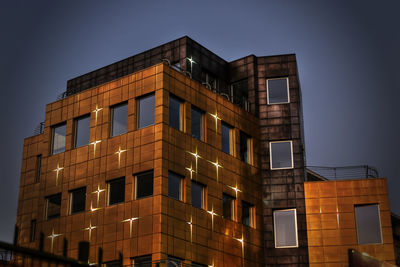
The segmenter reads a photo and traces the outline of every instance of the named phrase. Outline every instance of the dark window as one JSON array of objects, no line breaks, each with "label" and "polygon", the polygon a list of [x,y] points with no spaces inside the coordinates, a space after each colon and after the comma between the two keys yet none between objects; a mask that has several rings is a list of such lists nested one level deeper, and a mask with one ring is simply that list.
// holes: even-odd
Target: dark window
[{"label": "dark window", "polygon": [[242,224],[252,227],[254,226],[253,217],[254,219],[253,211],[254,213],[254,206],[251,204],[244,201],[242,201]]},{"label": "dark window", "polygon": [[358,243],[361,244],[382,244],[381,222],[380,224],[379,204],[373,204],[371,205],[365,205],[355,206],[355,212],[357,231]]},{"label": "dark window", "polygon": [[151,172],[147,172],[136,175],[136,199],[137,199],[154,195],[153,194],[153,171],[149,171]]},{"label": "dark window", "polygon": [[51,153],[52,155],[64,152],[65,151],[66,135],[66,123],[64,123],[52,127],[52,136],[51,149]]},{"label": "dark window", "polygon": [[240,159],[245,162],[250,163],[251,163],[251,137],[245,133],[241,131],[240,132]]},{"label": "dark window", "polygon": [[77,119],[75,119],[75,139],[74,137],[75,143],[75,147],[79,147],[84,146],[89,144],[90,126],[90,115],[86,115]]},{"label": "dark window", "polygon": [[154,124],[155,112],[155,96],[156,95],[152,94],[139,98],[137,102],[138,108],[138,129],[143,128]]},{"label": "dark window", "polygon": [[42,155],[38,155],[36,158],[36,174],[35,181],[38,182],[40,181],[41,171],[41,167]]},{"label": "dark window", "polygon": [[133,258],[133,266],[136,267],[151,267],[152,265],[152,255],[145,255],[147,256],[142,256]]},{"label": "dark window", "polygon": [[182,188],[183,182],[184,177],[175,173],[171,172],[169,172],[168,175],[168,196],[177,200],[181,200],[182,202],[183,196],[182,198],[183,192]]},{"label": "dark window", "polygon": [[234,218],[234,204],[235,198],[229,195],[225,194],[223,194],[223,217],[227,219],[233,220]]},{"label": "dark window", "polygon": [[124,102],[126,103],[119,104],[112,107],[111,108],[111,134],[110,132],[111,137],[116,136],[127,133],[128,110],[128,103]]},{"label": "dark window", "polygon": [[205,186],[201,184],[194,181],[192,181],[191,184],[191,196],[192,206],[199,208],[204,208],[204,190]]},{"label": "dark window", "polygon": [[34,220],[31,220],[30,229],[30,242],[34,242],[36,238],[36,219],[32,219]]},{"label": "dark window", "polygon": [[202,70],[202,82],[206,87],[210,87],[208,88],[213,91],[217,91],[218,89],[218,81],[217,77],[206,70]]},{"label": "dark window", "polygon": [[60,217],[61,201],[61,193],[55,195],[49,196],[46,198],[46,202],[47,206],[46,211],[46,219],[49,219],[56,218]]},{"label": "dark window", "polygon": [[85,210],[86,190],[86,188],[84,187],[82,188],[81,188],[70,191],[70,214],[73,214],[81,212]]},{"label": "dark window", "polygon": [[238,81],[231,84],[231,100],[234,104],[238,105],[248,111],[249,110],[248,93],[248,79],[245,79]]},{"label": "dark window", "polygon": [[275,243],[275,247],[277,248],[294,247],[298,247],[297,228],[296,209],[289,209],[287,210],[277,210],[273,212],[274,218],[274,225]]},{"label": "dark window", "polygon": [[267,84],[268,104],[270,104],[289,103],[288,81],[288,78],[280,78],[278,79],[269,79],[267,80]]},{"label": "dark window", "polygon": [[183,106],[183,102],[181,100],[174,96],[170,94],[169,101],[169,125],[174,128],[178,130],[183,130],[183,114],[182,110]]},{"label": "dark window", "polygon": [[183,260],[172,256],[168,256],[168,262],[167,267],[181,267],[182,265]]},{"label": "dark window", "polygon": [[221,137],[222,147],[222,151],[228,154],[232,154],[232,144],[231,146],[232,140],[232,127],[224,122],[222,122],[221,125]]},{"label": "dark window", "polygon": [[270,159],[271,169],[282,169],[293,168],[292,142],[290,141],[284,141],[280,142],[270,142]]},{"label": "dark window", "polygon": [[193,106],[192,105],[191,114],[191,133],[192,137],[196,138],[196,139],[204,141],[204,111],[201,110]]},{"label": "dark window", "polygon": [[108,181],[108,205],[118,204],[119,203],[124,202],[125,198],[125,178],[123,177],[124,178],[113,179],[115,180]]}]

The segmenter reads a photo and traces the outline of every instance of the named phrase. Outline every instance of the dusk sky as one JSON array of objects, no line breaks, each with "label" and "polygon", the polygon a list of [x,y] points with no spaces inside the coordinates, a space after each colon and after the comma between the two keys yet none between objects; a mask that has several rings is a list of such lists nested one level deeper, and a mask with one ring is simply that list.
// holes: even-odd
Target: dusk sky
[{"label": "dusk sky", "polygon": [[0,240],[11,242],[16,216],[22,154],[23,139],[32,135],[36,126],[45,119],[45,105],[56,100],[57,96],[65,91],[67,80],[183,36],[187,35],[226,60],[231,61],[252,54],[259,56],[293,53],[297,55],[300,82],[302,90],[306,156],[307,165],[336,166],[359,165],[371,165],[378,169],[380,176],[388,179],[390,205],[393,212],[400,214],[400,146],[398,141],[400,132],[400,114],[397,101],[400,96],[400,1],[324,1],[320,0],[208,1],[168,1],[104,1],[100,0],[38,1],[1,0],[0,13],[1,40],[0,49],[1,112],[0,197]]}]

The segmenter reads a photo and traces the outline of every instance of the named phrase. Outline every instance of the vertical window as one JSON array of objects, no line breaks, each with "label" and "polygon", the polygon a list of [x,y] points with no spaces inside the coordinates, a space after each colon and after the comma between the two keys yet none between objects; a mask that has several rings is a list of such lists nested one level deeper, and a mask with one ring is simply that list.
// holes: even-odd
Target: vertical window
[{"label": "vertical window", "polygon": [[175,173],[171,172],[169,172],[168,175],[168,196],[177,200],[183,201],[183,181],[184,177]]},{"label": "vertical window", "polygon": [[296,209],[288,209],[286,210],[277,210],[273,212],[274,220],[274,224],[275,246],[277,248],[294,247],[298,247],[297,226]]},{"label": "vertical window", "polygon": [[52,136],[51,149],[51,153],[52,155],[64,152],[65,151],[66,131],[66,123],[63,123],[52,127]]},{"label": "vertical window", "polygon": [[146,127],[154,124],[155,112],[155,96],[156,95],[152,94],[139,98],[137,102],[138,110],[138,129]]},{"label": "vertical window", "polygon": [[74,140],[75,144],[73,145],[77,148],[78,147],[84,146],[89,144],[90,124],[90,115],[88,115],[75,119],[75,135]]},{"label": "vertical window", "polygon": [[242,80],[235,82],[231,84],[231,93],[230,91],[231,97],[231,101],[235,104],[239,105],[247,111],[249,111],[248,91],[248,80],[247,78]]},{"label": "vertical window", "polygon": [[224,193],[223,196],[223,217],[227,219],[234,220],[234,204],[235,198],[231,196]]},{"label": "vertical window", "polygon": [[30,229],[30,242],[34,242],[36,238],[36,219],[32,219],[34,220],[31,220]]},{"label": "vertical window", "polygon": [[112,205],[124,202],[125,198],[125,178],[123,177],[121,178],[115,179],[107,182],[108,184],[108,205]]},{"label": "vertical window", "polygon": [[292,141],[280,141],[278,142],[270,142],[270,159],[271,169],[286,169],[293,168],[293,160],[292,145]]},{"label": "vertical window", "polygon": [[127,133],[128,110],[128,103],[126,102],[111,107],[111,131],[110,136],[112,137]]},{"label": "vertical window", "polygon": [[199,140],[204,141],[204,111],[201,110],[193,106],[192,105],[191,112],[191,136]]},{"label": "vertical window", "polygon": [[174,128],[178,130],[183,131],[183,101],[176,97],[170,94],[169,101],[169,125]]},{"label": "vertical window", "polygon": [[42,155],[38,155],[36,158],[36,174],[35,181],[38,182],[40,181],[41,171],[41,167]]},{"label": "vertical window", "polygon": [[81,188],[70,191],[70,214],[73,214],[81,212],[85,210],[86,190],[86,188],[84,187],[82,188]]},{"label": "vertical window", "polygon": [[152,267],[152,255],[144,255],[146,256],[141,256],[133,258],[133,259],[132,263],[133,267]]},{"label": "vertical window", "polygon": [[204,196],[204,190],[205,186],[204,185],[194,181],[192,181],[191,184],[191,198],[192,206],[199,208],[204,209],[205,205]]},{"label": "vertical window", "polygon": [[245,133],[241,131],[240,132],[240,159],[245,162],[250,164],[251,162],[251,137]]},{"label": "vertical window", "polygon": [[242,201],[242,224],[252,227],[254,227],[254,205],[251,204],[244,201]]},{"label": "vertical window", "polygon": [[136,175],[136,199],[139,199],[145,197],[152,196],[153,194],[153,171],[149,171],[151,172],[147,172]]},{"label": "vertical window", "polygon": [[382,244],[382,238],[380,218],[379,204],[373,204],[371,205],[365,205],[355,206],[355,212],[357,231],[358,244]]},{"label": "vertical window", "polygon": [[56,218],[60,217],[61,201],[61,193],[50,196],[49,195],[46,199],[46,219],[49,219]]},{"label": "vertical window", "polygon": [[233,154],[232,143],[232,127],[226,123],[222,121],[221,126],[221,133],[222,151],[228,154]]},{"label": "vertical window", "polygon": [[288,78],[280,78],[276,79],[267,79],[267,94],[268,104],[274,104],[289,103],[289,85]]}]

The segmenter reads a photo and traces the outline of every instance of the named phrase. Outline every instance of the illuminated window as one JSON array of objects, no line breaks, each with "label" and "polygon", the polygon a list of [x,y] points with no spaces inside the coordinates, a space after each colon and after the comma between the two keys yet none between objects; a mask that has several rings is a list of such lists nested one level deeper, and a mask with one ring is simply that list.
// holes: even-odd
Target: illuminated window
[{"label": "illuminated window", "polygon": [[61,201],[61,193],[46,197],[46,219],[51,219],[60,217]]},{"label": "illuminated window", "polygon": [[124,202],[125,198],[125,179],[123,176],[122,178],[114,179],[107,182],[108,186],[108,205],[112,205]]},{"label": "illuminated window", "polygon": [[152,267],[152,255],[144,255],[146,256],[141,256],[133,258],[132,263],[133,267]]},{"label": "illuminated window", "polygon": [[168,175],[168,196],[177,200],[183,201],[183,183],[184,177],[175,173],[171,172],[169,172]]},{"label": "illuminated window", "polygon": [[86,116],[81,117],[74,120],[75,129],[75,133],[74,142],[75,142],[74,147],[79,147],[84,146],[89,144],[90,126],[90,115],[86,115]]},{"label": "illuminated window", "polygon": [[176,97],[171,94],[170,93],[169,102],[169,125],[174,128],[181,131],[183,130],[183,101]]},{"label": "illuminated window", "polygon": [[204,193],[205,187],[204,185],[194,181],[192,181],[191,184],[191,194],[192,206],[203,209],[205,205],[204,197]]},{"label": "illuminated window", "polygon": [[276,79],[267,79],[267,94],[268,104],[276,104],[289,103],[289,85],[288,78],[280,78]]},{"label": "illuminated window", "polygon": [[41,167],[42,155],[38,155],[36,158],[36,171],[35,182],[39,182],[40,181],[41,171]]},{"label": "illuminated window", "polygon": [[289,209],[285,210],[277,210],[273,212],[274,220],[274,227],[275,247],[277,248],[298,247],[297,224],[296,209]]},{"label": "illuminated window", "polygon": [[222,151],[226,153],[231,155],[233,154],[232,139],[232,133],[233,129],[231,126],[224,122],[222,122],[221,125],[221,135]]},{"label": "illuminated window", "polygon": [[235,198],[231,196],[224,193],[223,196],[223,217],[227,219],[234,220],[234,210],[235,204],[234,206]]},{"label": "illuminated window", "polygon": [[128,112],[128,104],[129,103],[125,102],[112,106],[111,109],[111,131],[110,136],[112,137],[127,133]]},{"label": "illuminated window", "polygon": [[135,176],[136,178],[136,199],[138,199],[151,196],[153,195],[153,171],[149,171],[149,172],[142,173]]},{"label": "illuminated window", "polygon": [[63,123],[52,127],[52,136],[51,149],[51,153],[52,155],[64,152],[65,151],[66,131],[66,123]]},{"label": "illuminated window", "polygon": [[85,210],[86,190],[85,186],[84,188],[80,188],[70,191],[70,214],[73,214],[81,212]]},{"label": "illuminated window", "polygon": [[242,201],[242,224],[252,227],[254,227],[254,205],[251,204],[244,201]]},{"label": "illuminated window", "polygon": [[191,112],[191,136],[199,140],[204,141],[204,116],[205,112],[192,105]]},{"label": "illuminated window", "polygon": [[155,112],[155,94],[151,94],[138,98],[137,102],[138,118],[138,129],[153,125],[154,124]]},{"label": "illuminated window", "polygon": [[252,140],[250,136],[245,133],[241,131],[240,132],[240,159],[245,162],[250,164],[251,162],[251,144]]},{"label": "illuminated window", "polygon": [[32,219],[34,220],[31,220],[30,229],[30,242],[34,242],[36,238],[36,219]]},{"label": "illuminated window", "polygon": [[358,244],[382,244],[382,238],[380,218],[379,204],[373,204],[371,205],[363,205],[355,206],[355,213],[357,230]]},{"label": "illuminated window", "polygon": [[293,168],[293,160],[292,145],[292,141],[281,141],[277,142],[270,142],[270,158],[271,170],[278,169],[288,169]]}]

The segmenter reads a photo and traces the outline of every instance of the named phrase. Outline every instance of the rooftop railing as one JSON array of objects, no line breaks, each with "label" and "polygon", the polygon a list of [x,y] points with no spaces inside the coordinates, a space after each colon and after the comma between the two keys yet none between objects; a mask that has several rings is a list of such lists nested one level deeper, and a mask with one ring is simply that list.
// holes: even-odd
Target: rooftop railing
[{"label": "rooftop railing", "polygon": [[378,178],[379,176],[377,169],[371,166],[367,165],[357,165],[355,166],[342,166],[338,167],[318,166],[307,166],[306,168],[310,170],[314,173],[324,178],[331,180],[359,179],[372,178]]}]

